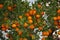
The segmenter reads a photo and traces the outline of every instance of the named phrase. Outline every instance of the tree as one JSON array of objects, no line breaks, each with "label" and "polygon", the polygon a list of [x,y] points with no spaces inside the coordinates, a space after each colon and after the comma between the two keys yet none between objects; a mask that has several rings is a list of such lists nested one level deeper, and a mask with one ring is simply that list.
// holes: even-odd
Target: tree
[{"label": "tree", "polygon": [[[27,2],[27,0],[24,1],[20,0],[1,0],[0,3],[0,28],[1,34],[0,32],[1,37],[0,37],[2,40],[6,39],[4,40],[39,40],[39,38],[42,40],[55,40],[55,39],[52,34],[53,34],[54,31],[60,28],[60,21],[59,23],[60,17],[60,8],[57,2],[59,1],[55,0],[48,0],[50,1],[46,0],[37,0],[34,5],[32,2],[32,6],[29,6],[29,2]],[[2,37],[4,34],[4,32],[6,37]],[[60,34],[60,32],[57,33]],[[40,38],[41,37],[43,38]]]}]

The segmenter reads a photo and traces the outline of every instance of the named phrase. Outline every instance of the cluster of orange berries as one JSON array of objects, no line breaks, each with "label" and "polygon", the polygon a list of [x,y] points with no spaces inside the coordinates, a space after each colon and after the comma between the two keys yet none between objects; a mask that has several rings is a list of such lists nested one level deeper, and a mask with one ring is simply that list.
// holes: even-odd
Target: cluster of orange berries
[{"label": "cluster of orange berries", "polygon": [[[37,24],[33,24],[34,20],[33,21],[33,16],[36,18],[37,22],[40,22],[40,16],[41,18],[40,14],[35,14],[38,12],[34,9],[29,10],[26,14],[25,12],[25,16],[27,17],[28,22],[25,22],[23,25],[24,28],[27,28],[29,26],[30,29],[33,30],[34,30],[35,26],[39,24],[35,23]],[[13,22],[11,26],[14,30],[15,28],[15,30],[18,34],[19,35],[21,36],[23,33],[23,31],[19,29],[18,25],[19,27],[20,25],[16,20],[14,24]],[[42,34],[44,36],[49,36],[50,33],[51,35],[52,31],[50,28],[48,31],[43,31]],[[0,28],[4,31],[5,31],[10,28],[9,27],[9,26],[4,24],[2,24],[2,28]],[[15,8],[16,6],[16,4],[12,7],[13,6],[9,6],[6,8],[10,11],[12,11],[14,6]],[[44,27],[40,26],[39,25],[38,30],[43,30],[43,28]],[[18,40],[29,40],[26,38],[21,38]],[[0,9],[2,9],[4,5],[2,4],[0,4]],[[20,15],[19,18],[22,19],[24,17]],[[39,3],[38,5],[39,9],[41,6]],[[40,13],[43,15],[44,15],[44,12]],[[45,38],[42,38],[42,40],[45,40]],[[56,18],[53,19],[56,20]],[[29,25],[30,23],[30,27]],[[31,34],[30,36],[32,36]],[[58,12],[59,12],[59,11],[58,10]],[[5,16],[6,16],[6,15],[5,14]],[[12,40],[12,39],[11,38],[11,40]]]},{"label": "cluster of orange berries", "polygon": [[48,31],[43,31],[42,34],[44,36],[49,36],[50,33],[51,35],[52,31],[50,28]]},{"label": "cluster of orange berries", "polygon": [[[41,18],[40,14],[36,14],[36,10],[34,9],[29,10],[26,14],[25,12],[25,16],[27,17],[28,22],[26,22],[23,24],[24,28],[28,28],[28,25],[30,29],[33,30],[34,30],[35,26],[38,25],[37,23],[33,24],[34,21],[32,16],[34,16],[36,19],[38,23],[40,20],[40,16]],[[52,33],[52,30],[49,30],[49,32],[43,32],[42,34],[45,36],[49,36],[50,33]],[[38,29],[39,30],[43,30],[43,26],[39,26]],[[19,18],[22,19],[24,17],[20,15]],[[44,15],[44,12],[41,12],[41,15]],[[29,25],[30,23],[30,27]],[[31,36],[31,35],[30,34],[30,36]]]},{"label": "cluster of orange berries", "polygon": [[17,35],[22,35],[23,32],[17,27],[21,25],[16,21],[14,22],[16,23],[12,23],[12,28],[16,30],[15,31],[19,34]]},{"label": "cluster of orange berries", "polygon": [[[10,11],[12,11],[16,6],[16,4],[12,5],[14,6],[9,6],[6,8]],[[3,4],[0,4],[0,9],[1,9],[5,6]]]},{"label": "cluster of orange berries", "polygon": [[[26,22],[23,24],[24,28],[27,28],[29,26],[30,29],[33,30],[34,30],[36,23],[34,26],[33,21],[34,23],[33,18],[32,16],[36,16],[34,17],[39,20],[36,21],[39,21],[40,15],[39,14],[35,14],[37,13],[35,9],[33,9],[29,10],[26,14],[25,12],[25,16],[27,17],[28,22]],[[20,25],[16,20],[14,24],[13,22],[12,25],[11,25],[14,30],[15,28],[15,30],[18,34],[19,35],[21,36],[23,33],[23,31],[19,29],[18,25],[19,27]],[[4,31],[5,31],[10,28],[9,27],[9,26],[4,24],[2,24],[2,28],[0,28]],[[13,7],[16,7],[16,5],[15,3],[14,6],[9,6],[6,8],[10,11],[14,10],[13,9]],[[3,4],[0,4],[0,9],[1,9],[5,6]],[[42,28],[40,25],[39,30],[43,30],[43,26]],[[6,16],[9,15],[7,14],[9,13],[6,13],[2,15]],[[20,14],[19,18],[22,19],[23,18]],[[5,17],[4,20],[7,20],[7,17]],[[44,14],[42,11],[42,16]],[[28,40],[26,38],[23,39]],[[30,27],[29,25],[30,23]],[[21,40],[21,39],[20,38],[20,40]]]},{"label": "cluster of orange berries", "polygon": [[1,30],[3,31],[7,31],[5,30],[9,29],[8,24],[2,24],[1,26]]},{"label": "cluster of orange berries", "polygon": [[52,33],[52,29],[48,29],[48,31],[44,31],[42,32],[42,36],[47,36],[45,37],[44,37],[40,40],[46,40],[47,37]]},{"label": "cluster of orange berries", "polygon": [[[26,22],[24,25],[25,29],[27,26],[28,28],[28,23],[33,25],[30,25],[29,28],[33,30],[35,27],[35,25],[32,24],[32,23],[33,23],[32,16],[35,16],[36,19],[39,23],[40,19],[39,18],[41,17],[40,14],[36,14],[36,10],[31,10],[25,14],[27,16],[28,22],[27,24]],[[49,36],[52,32],[52,30],[50,28],[48,31],[44,31],[42,32],[42,36]],[[38,30],[42,31],[40,30],[43,30],[43,26],[39,26],[38,29]],[[40,13],[43,15],[44,15],[44,12]],[[42,40],[45,40],[45,38],[42,38]],[[37,25],[37,24],[36,23],[36,25]]]},{"label": "cluster of orange berries", "polygon": [[57,10],[58,16],[56,17],[54,17],[54,23],[59,29],[60,27],[60,9]]},{"label": "cluster of orange berries", "polygon": [[[33,23],[33,19],[32,16],[35,16],[37,20],[38,18],[39,20],[40,16],[39,14],[36,14],[36,10],[34,9],[32,9],[25,14],[27,18],[29,24],[34,24]],[[34,25],[31,25],[30,28],[30,29],[34,29]],[[27,25],[27,23],[23,24],[26,25]],[[27,26],[25,26],[25,27],[26,27]]]}]

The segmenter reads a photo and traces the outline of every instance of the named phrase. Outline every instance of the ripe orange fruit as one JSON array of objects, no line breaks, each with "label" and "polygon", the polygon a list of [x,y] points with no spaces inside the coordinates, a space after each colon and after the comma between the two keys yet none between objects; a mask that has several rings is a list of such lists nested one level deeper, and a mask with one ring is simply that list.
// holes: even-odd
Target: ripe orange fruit
[{"label": "ripe orange fruit", "polygon": [[21,40],[23,40],[23,38],[18,39]]},{"label": "ripe orange fruit", "polygon": [[55,23],[53,24],[58,25],[58,22],[56,21],[53,22]]},{"label": "ripe orange fruit", "polygon": [[17,25],[15,26],[20,26],[20,24],[18,23],[14,23]]},{"label": "ripe orange fruit", "polygon": [[59,36],[60,35],[60,31],[58,31]]},{"label": "ripe orange fruit", "polygon": [[49,36],[49,32],[47,31],[45,31],[41,33],[43,34],[41,35],[45,36]]},{"label": "ripe orange fruit", "polygon": [[38,13],[36,16],[37,19],[41,17],[40,16]]},{"label": "ripe orange fruit", "polygon": [[16,24],[12,24],[12,28],[16,28]]},{"label": "ripe orange fruit", "polygon": [[39,27],[38,30],[43,30],[43,27]]},{"label": "ripe orange fruit", "polygon": [[12,22],[17,25],[15,26],[20,26],[19,22],[17,21]]},{"label": "ripe orange fruit", "polygon": [[48,33],[52,33],[52,30],[51,29],[47,30],[50,32]]},{"label": "ripe orange fruit", "polygon": [[6,17],[4,17],[4,21],[8,20],[8,18]]},{"label": "ripe orange fruit", "polygon": [[7,27],[4,28],[9,29],[9,25],[8,24],[4,25]]},{"label": "ripe orange fruit", "polygon": [[30,10],[29,13],[31,15],[33,15],[33,10]]},{"label": "ripe orange fruit", "polygon": [[36,14],[36,10],[35,9],[31,9],[29,12],[30,15],[35,15]]},{"label": "ripe orange fruit", "polygon": [[2,26],[3,29],[5,26],[5,24],[0,25]]},{"label": "ripe orange fruit", "polygon": [[29,40],[27,38],[23,38],[23,40]]},{"label": "ripe orange fruit", "polygon": [[19,16],[20,19],[22,19],[22,16]]},{"label": "ripe orange fruit", "polygon": [[18,32],[19,30],[19,28],[14,29]]},{"label": "ripe orange fruit", "polygon": [[15,8],[17,5],[15,3],[13,7]]},{"label": "ripe orange fruit", "polygon": [[2,31],[6,31],[6,28],[2,28],[1,27]]},{"label": "ripe orange fruit", "polygon": [[60,21],[58,24],[60,25]]},{"label": "ripe orange fruit", "polygon": [[6,8],[10,11],[12,11],[12,6],[8,6],[8,8]]},{"label": "ripe orange fruit", "polygon": [[30,16],[29,15],[28,20],[31,20],[33,18]]},{"label": "ripe orange fruit", "polygon": [[60,9],[59,10],[58,8],[57,13],[60,14]]},{"label": "ripe orange fruit", "polygon": [[21,31],[20,31],[17,33],[21,36],[23,32]]},{"label": "ripe orange fruit", "polygon": [[31,24],[33,23],[33,20],[28,20],[28,23]]},{"label": "ripe orange fruit", "polygon": [[34,26],[37,26],[39,24],[35,23]]},{"label": "ripe orange fruit", "polygon": [[26,23],[24,23],[24,27],[27,28],[28,24]]},{"label": "ripe orange fruit", "polygon": [[8,27],[9,29],[8,24],[2,24],[2,29],[5,29],[3,28],[8,29]]},{"label": "ripe orange fruit", "polygon": [[41,12],[41,15],[44,15],[44,12]]},{"label": "ripe orange fruit", "polygon": [[30,16],[28,12],[24,15],[28,17],[29,16]]},{"label": "ripe orange fruit", "polygon": [[44,37],[40,40],[46,40]]},{"label": "ripe orange fruit", "polygon": [[60,20],[60,16],[56,17],[59,19],[57,20]]},{"label": "ripe orange fruit", "polygon": [[34,8],[32,15],[35,15],[36,14],[36,10]]},{"label": "ripe orange fruit", "polygon": [[38,8],[41,8],[41,4],[38,4]]},{"label": "ripe orange fruit", "polygon": [[30,25],[29,27],[32,31],[34,29],[34,25]]},{"label": "ripe orange fruit", "polygon": [[59,28],[60,28],[60,26],[56,26]]},{"label": "ripe orange fruit", "polygon": [[3,8],[3,4],[0,4],[0,9]]},{"label": "ripe orange fruit", "polygon": [[57,17],[52,18],[55,20],[57,20]]}]

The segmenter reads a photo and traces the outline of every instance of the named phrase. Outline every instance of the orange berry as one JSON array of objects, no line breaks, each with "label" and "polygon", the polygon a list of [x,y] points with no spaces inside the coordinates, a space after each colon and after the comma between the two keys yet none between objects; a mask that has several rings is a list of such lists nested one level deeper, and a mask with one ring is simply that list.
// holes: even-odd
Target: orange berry
[{"label": "orange berry", "polygon": [[33,22],[33,20],[28,20],[28,23],[32,24]]},{"label": "orange berry", "polygon": [[35,28],[34,25],[30,25],[29,28],[32,30]]},{"label": "orange berry", "polygon": [[44,12],[41,12],[41,15],[44,15]]},{"label": "orange berry", "polygon": [[17,5],[15,3],[13,7],[15,8]]},{"label": "orange berry", "polygon": [[59,28],[60,28],[60,26],[56,26]]},{"label": "orange berry", "polygon": [[7,27],[4,28],[9,29],[9,25],[8,24],[4,25]]},{"label": "orange berry", "polygon": [[16,23],[16,26],[20,26],[20,24],[18,23]]},{"label": "orange berry", "polygon": [[43,34],[41,35],[45,36],[49,36],[49,32],[47,31],[45,31],[41,33]]},{"label": "orange berry", "polygon": [[33,15],[33,10],[30,10],[29,13],[31,15]]},{"label": "orange berry", "polygon": [[20,26],[19,22],[18,21],[14,21],[14,23],[17,25],[15,26]]},{"label": "orange berry", "polygon": [[30,16],[29,15],[28,20],[31,20],[33,18]]},{"label": "orange berry", "polygon": [[7,24],[5,25],[6,24],[2,24],[2,28],[8,29],[9,28]]},{"label": "orange berry", "polygon": [[42,40],[46,40],[43,36]]},{"label": "orange berry", "polygon": [[0,25],[2,26],[3,29],[5,26],[5,24]]},{"label": "orange berry", "polygon": [[31,14],[35,15],[36,14],[36,10],[33,10],[33,13]]},{"label": "orange berry", "polygon": [[37,19],[41,17],[40,16],[38,13],[36,16]]},{"label": "orange berry", "polygon": [[28,24],[26,23],[24,23],[24,27],[27,28]]},{"label": "orange berry", "polygon": [[14,29],[18,32],[19,30],[19,28]]},{"label": "orange berry", "polygon": [[52,33],[52,30],[51,29],[47,30],[50,32],[48,33]]},{"label": "orange berry", "polygon": [[12,11],[12,7],[10,6],[9,5],[7,9],[10,11]]},{"label": "orange berry", "polygon": [[58,24],[60,25],[60,21]]},{"label": "orange berry", "polygon": [[59,36],[60,35],[60,31],[58,31]]},{"label": "orange berry", "polygon": [[38,30],[43,30],[43,27],[39,27]]},{"label": "orange berry", "polygon": [[53,24],[58,25],[58,22],[56,21],[53,22],[55,23]]},{"label": "orange berry", "polygon": [[36,10],[35,9],[31,9],[29,12],[30,15],[35,15],[36,14]]},{"label": "orange berry", "polygon": [[6,31],[6,28],[2,28],[1,27],[2,31]]},{"label": "orange berry", "polygon": [[19,16],[20,19],[22,19],[22,16]]},{"label": "orange berry", "polygon": [[41,4],[38,4],[38,8],[41,8]]},{"label": "orange berry", "polygon": [[59,19],[57,20],[60,20],[60,16],[56,17]]},{"label": "orange berry", "polygon": [[0,4],[0,9],[3,8],[3,4]]},{"label": "orange berry", "polygon": [[57,13],[60,14],[60,9],[59,10],[58,8]]},{"label": "orange berry", "polygon": [[54,17],[54,20],[57,20],[57,17]]},{"label": "orange berry", "polygon": [[16,28],[16,24],[12,24],[12,28]]},{"label": "orange berry", "polygon": [[21,31],[20,31],[17,33],[21,36],[23,32]]},{"label": "orange berry", "polygon": [[28,12],[24,15],[28,17],[29,16],[30,16]]}]

